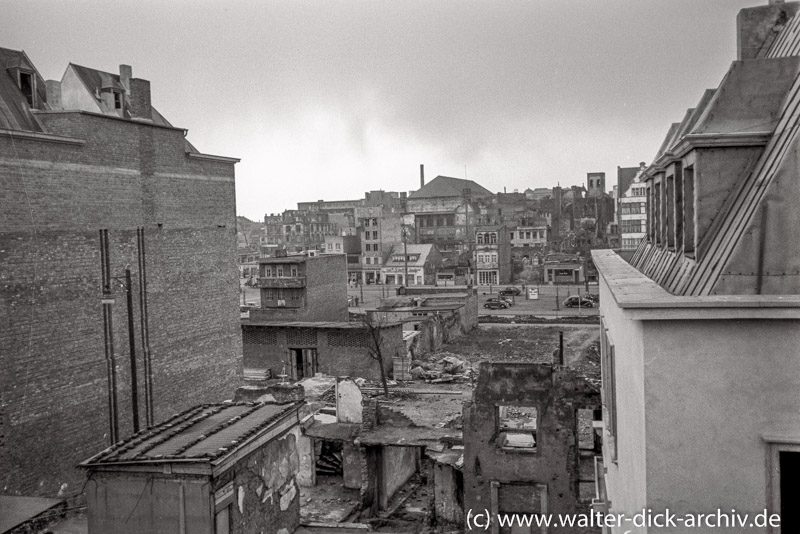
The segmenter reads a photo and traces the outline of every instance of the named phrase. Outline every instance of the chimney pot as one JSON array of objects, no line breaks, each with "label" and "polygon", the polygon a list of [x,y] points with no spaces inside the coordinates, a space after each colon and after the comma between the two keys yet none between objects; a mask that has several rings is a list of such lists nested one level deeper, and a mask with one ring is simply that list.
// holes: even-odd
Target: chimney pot
[{"label": "chimney pot", "polygon": [[424,164],[420,164],[420,188],[424,187],[425,183],[424,172]]}]

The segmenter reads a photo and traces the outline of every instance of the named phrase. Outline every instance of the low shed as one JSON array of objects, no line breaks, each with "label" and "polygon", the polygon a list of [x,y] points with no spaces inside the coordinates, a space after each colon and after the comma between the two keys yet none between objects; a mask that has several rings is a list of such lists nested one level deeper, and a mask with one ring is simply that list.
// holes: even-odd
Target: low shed
[{"label": "low shed", "polygon": [[299,418],[300,401],[285,404],[251,403],[204,405],[193,408],[111,447],[80,464],[87,472],[86,492],[89,534],[136,534],[170,532],[178,534],[218,534],[260,532],[289,534],[299,526],[299,492],[295,479],[298,468],[297,439],[300,433]]}]

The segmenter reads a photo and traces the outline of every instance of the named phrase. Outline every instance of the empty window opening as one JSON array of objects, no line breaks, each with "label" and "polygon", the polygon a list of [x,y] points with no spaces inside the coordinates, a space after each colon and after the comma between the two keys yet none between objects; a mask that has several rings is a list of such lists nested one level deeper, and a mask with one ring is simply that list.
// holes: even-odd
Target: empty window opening
[{"label": "empty window opening", "polygon": [[342,476],[343,472],[342,463],[342,442],[322,440],[315,440],[314,444],[315,448],[316,468],[316,472],[318,476]]},{"label": "empty window opening", "polygon": [[533,407],[509,406],[497,405],[497,430],[498,434],[497,443],[498,447],[508,450],[535,451],[537,444],[538,412],[537,408]]},{"label": "empty window opening", "polygon": [[24,72],[19,72],[19,86],[21,91],[25,97],[30,107],[34,107],[34,101],[33,97],[34,93],[34,85],[33,74]]}]

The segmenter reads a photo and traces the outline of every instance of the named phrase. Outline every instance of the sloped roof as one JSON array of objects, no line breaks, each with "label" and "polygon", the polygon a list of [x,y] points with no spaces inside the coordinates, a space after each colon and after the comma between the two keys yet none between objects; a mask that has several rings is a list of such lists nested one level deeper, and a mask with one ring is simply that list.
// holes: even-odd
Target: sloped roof
[{"label": "sloped roof", "polygon": [[618,191],[620,196],[626,191],[635,178],[639,170],[639,167],[625,167],[627,168],[618,167],[617,178]]},{"label": "sloped roof", "polygon": [[[427,260],[427,258],[433,248],[433,244],[407,244],[407,254],[410,255],[419,254],[419,259],[415,262],[409,262],[409,266],[413,266],[420,267],[424,265]],[[384,265],[388,267],[405,266],[405,261],[403,260],[397,261],[392,258],[396,255],[404,255],[404,245],[394,245],[391,250],[390,254]]]},{"label": "sloped roof", "polygon": [[482,186],[471,180],[442,176],[438,176],[418,190],[410,194],[408,198],[428,198],[451,197],[462,197],[464,189],[469,188],[473,198],[478,197],[492,196],[491,192]]},{"label": "sloped roof", "polygon": [[[18,51],[0,48],[0,128],[4,129],[35,132],[43,132],[44,130],[34,116],[26,99],[18,87],[17,82],[13,77],[11,69],[21,67],[27,70],[35,70],[23,51]],[[40,99],[45,85],[37,71],[37,86]]]},{"label": "sloped roof", "polygon": [[124,88],[121,83],[119,75],[106,72],[86,67],[71,63],[71,65],[87,87],[91,90],[109,87],[122,91]]},{"label": "sloped roof", "polygon": [[141,432],[109,448],[80,465],[86,466],[121,463],[150,463],[176,460],[205,462],[226,456],[255,435],[266,430],[282,417],[298,407],[299,403],[277,404],[243,403],[201,405],[174,416],[161,424]]}]

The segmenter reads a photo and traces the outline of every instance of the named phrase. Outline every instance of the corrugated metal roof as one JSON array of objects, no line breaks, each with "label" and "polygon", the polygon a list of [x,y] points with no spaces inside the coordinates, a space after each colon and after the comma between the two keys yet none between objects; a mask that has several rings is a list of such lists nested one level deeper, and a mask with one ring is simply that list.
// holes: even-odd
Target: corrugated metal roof
[{"label": "corrugated metal roof", "polygon": [[202,405],[186,411],[153,428],[141,432],[111,447],[87,461],[82,465],[95,465],[125,463],[151,463],[155,461],[186,460],[209,461],[232,452],[247,439],[267,429],[282,416],[297,408],[300,403],[279,404],[239,403],[228,404]]}]

